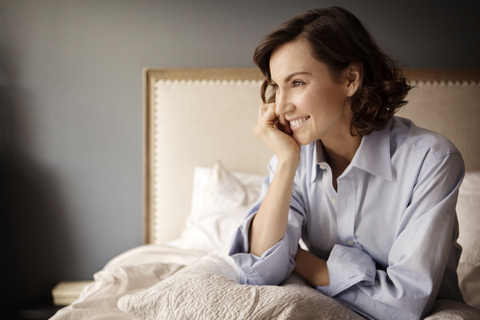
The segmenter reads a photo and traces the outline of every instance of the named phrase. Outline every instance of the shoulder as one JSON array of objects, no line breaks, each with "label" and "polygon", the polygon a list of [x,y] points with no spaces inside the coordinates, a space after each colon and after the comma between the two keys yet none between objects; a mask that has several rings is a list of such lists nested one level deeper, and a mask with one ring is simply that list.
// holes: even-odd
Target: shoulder
[{"label": "shoulder", "polygon": [[449,156],[453,155],[461,157],[459,150],[456,147],[449,139],[438,133],[417,126],[409,119],[398,117],[393,117],[390,132],[392,155],[399,152],[402,153],[406,152],[419,155],[423,154],[425,158],[423,159],[431,158],[432,161],[437,160],[437,161]]}]

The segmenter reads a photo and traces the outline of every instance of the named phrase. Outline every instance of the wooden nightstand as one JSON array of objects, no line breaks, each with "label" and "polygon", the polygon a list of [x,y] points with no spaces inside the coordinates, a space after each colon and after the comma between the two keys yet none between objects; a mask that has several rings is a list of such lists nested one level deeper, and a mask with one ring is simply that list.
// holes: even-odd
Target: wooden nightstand
[{"label": "wooden nightstand", "polygon": [[19,320],[47,320],[53,316],[58,310],[78,299],[81,292],[85,286],[93,281],[66,281],[64,282],[59,282],[52,290],[52,300],[39,302],[25,308],[22,308],[19,312]]},{"label": "wooden nightstand", "polygon": [[19,310],[19,320],[47,320],[53,316],[58,310],[62,308],[62,306],[55,306],[50,303],[38,303],[26,308]]},{"label": "wooden nightstand", "polygon": [[79,298],[81,292],[85,286],[93,282],[94,281],[64,281],[58,283],[52,290],[53,304],[60,306],[65,306],[70,304]]}]

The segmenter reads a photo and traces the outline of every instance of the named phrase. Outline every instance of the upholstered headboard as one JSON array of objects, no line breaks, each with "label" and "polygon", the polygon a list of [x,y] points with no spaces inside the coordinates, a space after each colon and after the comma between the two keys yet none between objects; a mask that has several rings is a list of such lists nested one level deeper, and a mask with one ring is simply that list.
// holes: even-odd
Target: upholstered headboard
[{"label": "upholstered headboard", "polygon": [[[252,130],[257,120],[258,107],[261,103],[260,90],[263,77],[257,69],[145,69],[144,74],[145,102],[144,177],[144,243],[163,243],[178,236],[190,211],[190,204],[194,166],[212,166],[219,159],[227,169],[242,172],[267,174],[267,165],[272,153],[253,135]],[[480,143],[476,142],[480,134],[480,70],[405,70],[408,79],[414,87],[408,97],[409,103],[397,114],[411,119],[418,125],[443,134],[454,142],[463,154],[468,170],[480,170]]]}]

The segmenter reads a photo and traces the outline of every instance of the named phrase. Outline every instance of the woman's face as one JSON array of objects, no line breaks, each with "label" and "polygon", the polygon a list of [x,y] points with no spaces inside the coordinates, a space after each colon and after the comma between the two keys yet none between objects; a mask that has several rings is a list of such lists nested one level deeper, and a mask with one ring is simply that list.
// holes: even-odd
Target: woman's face
[{"label": "woman's face", "polygon": [[327,65],[311,56],[308,40],[301,39],[282,45],[273,52],[270,59],[270,69],[273,86],[276,90],[276,113],[280,116],[284,116],[293,132],[293,137],[300,145],[306,145],[320,139],[324,142],[340,142],[344,139],[351,136],[351,117],[350,98],[354,93],[347,76],[343,76],[338,81],[334,81]]}]

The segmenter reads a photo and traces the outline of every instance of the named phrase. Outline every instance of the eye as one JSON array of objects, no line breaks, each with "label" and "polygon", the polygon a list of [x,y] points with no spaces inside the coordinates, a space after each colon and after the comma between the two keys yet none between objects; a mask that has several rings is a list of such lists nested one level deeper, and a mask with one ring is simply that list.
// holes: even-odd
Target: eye
[{"label": "eye", "polygon": [[305,84],[304,82],[299,80],[296,80],[292,82],[292,86],[293,88],[301,86]]},{"label": "eye", "polygon": [[270,83],[270,85],[274,91],[277,91],[278,89],[278,85],[275,83]]}]

